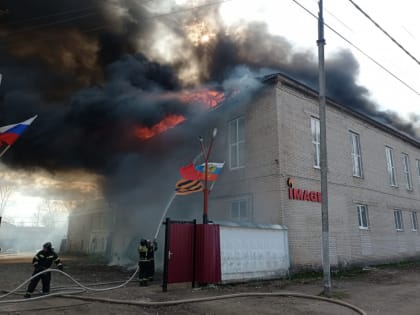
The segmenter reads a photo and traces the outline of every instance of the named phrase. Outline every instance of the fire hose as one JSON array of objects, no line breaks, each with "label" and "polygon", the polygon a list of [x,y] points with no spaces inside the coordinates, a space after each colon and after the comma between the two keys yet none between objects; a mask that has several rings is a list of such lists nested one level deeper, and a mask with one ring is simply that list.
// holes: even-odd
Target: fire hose
[{"label": "fire hose", "polygon": [[[102,292],[117,289],[123,287],[133,280],[139,270],[138,266],[135,271],[128,280],[116,286],[105,288],[94,288],[86,286],[81,283],[68,274],[60,270],[54,269],[47,269],[36,274],[29,278],[13,290],[5,294],[0,296],[0,304],[15,303],[38,300],[52,296],[56,296],[87,301],[111,303],[112,304],[120,304],[142,306],[144,307],[169,306],[191,303],[205,302],[226,299],[249,297],[276,297],[280,296],[301,298],[317,300],[335,304],[346,307],[362,315],[368,315],[365,311],[356,306],[346,302],[334,299],[313,295],[304,294],[295,292],[249,292],[214,296],[210,297],[196,298],[176,300],[156,302],[132,300],[126,300],[106,298],[96,297],[89,297],[71,294],[83,293],[87,291],[98,292]],[[42,296],[25,299],[3,300],[2,299],[16,292],[22,287],[34,278],[46,272],[56,272],[62,274],[76,284],[81,289],[69,292],[57,292]]]},{"label": "fire hose", "polygon": [[240,293],[223,295],[209,297],[174,300],[169,301],[155,302],[132,300],[126,300],[105,298],[80,296],[74,295],[62,295],[63,297],[87,301],[106,302],[104,303],[120,304],[141,306],[146,307],[167,306],[171,306],[190,303],[205,302],[226,299],[248,297],[276,297],[280,296],[287,297],[292,297],[310,299],[332,303],[346,307],[362,315],[368,315],[365,311],[356,306],[346,302],[334,299],[313,295],[305,294],[294,292],[248,292],[244,293]]},{"label": "fire hose", "polygon": [[54,272],[59,273],[63,275],[68,278],[76,284],[80,289],[72,292],[67,292],[67,294],[72,293],[72,294],[77,293],[81,293],[86,291],[99,292],[107,291],[117,289],[123,287],[128,284],[132,280],[133,280],[139,269],[138,265],[135,271],[128,280],[119,285],[111,287],[105,288],[94,288],[86,286],[81,283],[72,277],[72,276],[65,272],[57,269],[47,269],[40,272],[32,276],[19,285],[19,286],[3,295],[0,296],[0,304],[12,303],[30,301],[41,299],[51,296],[57,296],[61,295],[66,292],[59,292],[53,293],[46,295],[24,299],[2,300],[4,298],[16,292],[30,281],[35,278],[45,273],[50,272]]}]

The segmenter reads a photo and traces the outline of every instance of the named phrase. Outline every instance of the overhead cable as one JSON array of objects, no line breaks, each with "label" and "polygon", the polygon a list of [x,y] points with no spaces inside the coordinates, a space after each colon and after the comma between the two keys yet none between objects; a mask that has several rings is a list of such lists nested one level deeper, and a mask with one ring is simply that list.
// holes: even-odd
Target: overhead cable
[{"label": "overhead cable", "polygon": [[[324,21],[324,25],[330,30],[345,41],[355,49],[365,56],[366,57],[373,62],[383,70],[393,77],[416,94],[420,96],[420,93],[415,89],[408,84],[377,61],[372,57],[366,53],[361,49],[354,44],[327,24]],[[292,1],[303,9],[315,18],[318,19],[318,17],[300,3],[296,0],[290,0]]]},{"label": "overhead cable", "polygon": [[362,9],[353,1],[351,0],[347,0],[351,3],[367,18],[379,29],[389,38],[401,49],[409,56],[419,65],[420,65],[420,61],[417,59],[394,38],[386,31],[375,21]]}]

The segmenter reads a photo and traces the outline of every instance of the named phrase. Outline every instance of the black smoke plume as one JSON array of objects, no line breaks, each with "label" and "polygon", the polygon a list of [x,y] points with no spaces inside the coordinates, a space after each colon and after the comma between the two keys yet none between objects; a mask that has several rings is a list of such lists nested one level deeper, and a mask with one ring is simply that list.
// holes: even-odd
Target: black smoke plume
[{"label": "black smoke plume", "polygon": [[[133,152],[141,154],[148,151],[149,142],[140,140],[133,134],[133,128],[138,125],[151,127],[170,114],[181,115],[192,121],[204,109],[191,106],[175,95],[184,90],[212,84],[221,86],[239,68],[244,66],[258,74],[279,71],[317,90],[317,58],[310,52],[295,53],[290,43],[283,37],[270,35],[263,24],[245,25],[224,29],[217,14],[217,6],[187,11],[180,14],[161,15],[162,12],[175,11],[180,8],[169,2],[158,2],[126,0],[114,1],[109,0],[19,1],[5,0],[1,8],[9,13],[1,16],[0,33],[0,69],[4,80],[0,88],[0,124],[8,124],[24,120],[35,114],[40,116],[5,157],[3,161],[16,168],[40,167],[52,171],[84,169],[100,173],[109,173],[119,168],[118,161]],[[353,55],[346,50],[326,62],[327,74],[327,95],[334,100],[393,126],[414,137],[420,136],[413,124],[404,122],[396,113],[378,111],[375,104],[368,99],[369,91],[356,83],[359,66]],[[202,20],[210,26],[205,30],[213,34],[204,44],[190,39],[188,25],[193,28]],[[167,145],[164,150],[172,150]]]}]

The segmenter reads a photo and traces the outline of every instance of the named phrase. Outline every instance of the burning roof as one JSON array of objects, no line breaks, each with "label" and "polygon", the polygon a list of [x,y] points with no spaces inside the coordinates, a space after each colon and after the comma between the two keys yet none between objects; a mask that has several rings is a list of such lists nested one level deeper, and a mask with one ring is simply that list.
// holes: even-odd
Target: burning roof
[{"label": "burning roof", "polygon": [[[248,86],[256,84],[255,77],[280,71],[312,88],[317,89],[317,65],[314,56],[307,52],[295,52],[291,44],[282,37],[270,34],[264,24],[258,23],[237,25],[226,29],[221,21],[217,5],[198,10],[185,10],[180,14],[161,15],[169,10],[177,11],[179,7],[167,1],[147,3],[136,1],[93,0],[35,1],[18,1],[6,0],[1,4],[8,9],[9,14],[2,16],[0,58],[2,65],[3,82],[0,88],[0,123],[5,125],[38,114],[38,119],[8,153],[4,160],[9,166],[17,168],[42,168],[52,172],[79,169],[108,174],[114,172],[121,160],[133,153],[139,154],[148,149],[148,139],[188,120],[192,120],[229,98],[233,93],[246,94],[256,91]],[[326,62],[327,76],[327,95],[336,101],[368,115],[386,117],[386,122],[414,136],[418,135],[412,124],[403,124],[396,114],[380,113],[368,98],[369,90],[357,84],[358,65],[353,55],[347,51],[343,51]]]}]

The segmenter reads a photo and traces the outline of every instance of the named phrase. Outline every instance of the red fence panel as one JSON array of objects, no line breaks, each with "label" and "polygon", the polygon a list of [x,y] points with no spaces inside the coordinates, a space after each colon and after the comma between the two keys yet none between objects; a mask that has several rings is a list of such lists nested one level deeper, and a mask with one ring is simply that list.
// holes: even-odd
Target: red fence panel
[{"label": "red fence panel", "polygon": [[220,243],[220,230],[219,225],[207,224],[201,224],[196,226],[196,272],[195,281],[203,283],[216,283],[221,282],[221,266]]}]

